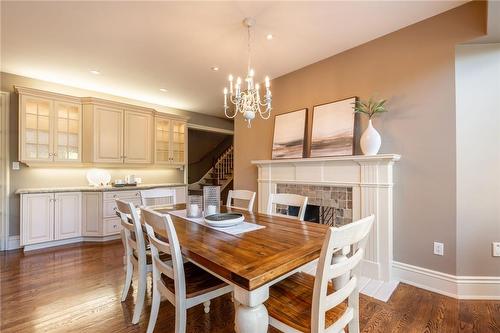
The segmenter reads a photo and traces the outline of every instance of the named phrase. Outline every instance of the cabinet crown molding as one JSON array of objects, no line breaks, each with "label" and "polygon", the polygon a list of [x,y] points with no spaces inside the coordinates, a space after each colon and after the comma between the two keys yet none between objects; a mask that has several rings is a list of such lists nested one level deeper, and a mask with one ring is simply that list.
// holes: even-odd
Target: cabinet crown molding
[{"label": "cabinet crown molding", "polygon": [[114,108],[120,109],[135,110],[153,114],[154,116],[165,117],[176,120],[186,121],[187,122],[190,117],[176,114],[158,111],[152,108],[114,101],[93,97],[82,97],[63,94],[50,91],[42,90],[28,87],[18,86],[13,86],[16,92],[21,95],[27,95],[58,100],[64,102],[79,103],[83,105],[90,104]]},{"label": "cabinet crown molding", "polygon": [[14,86],[15,91],[20,95],[28,95],[36,97],[46,98],[50,99],[54,99],[62,102],[81,103],[81,98],[69,95],[63,94],[31,88],[19,86]]}]

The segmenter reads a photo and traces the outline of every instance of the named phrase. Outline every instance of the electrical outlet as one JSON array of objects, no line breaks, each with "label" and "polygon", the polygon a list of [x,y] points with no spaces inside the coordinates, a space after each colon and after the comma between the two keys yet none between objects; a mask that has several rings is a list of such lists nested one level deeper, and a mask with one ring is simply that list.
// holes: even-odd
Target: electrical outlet
[{"label": "electrical outlet", "polygon": [[443,256],[444,254],[444,243],[434,242],[434,254],[437,255]]},{"label": "electrical outlet", "polygon": [[492,245],[493,251],[492,255],[495,257],[500,257],[500,242],[493,242]]},{"label": "electrical outlet", "polygon": [[20,168],[20,163],[16,161],[14,162],[12,162],[12,170],[19,170]]}]

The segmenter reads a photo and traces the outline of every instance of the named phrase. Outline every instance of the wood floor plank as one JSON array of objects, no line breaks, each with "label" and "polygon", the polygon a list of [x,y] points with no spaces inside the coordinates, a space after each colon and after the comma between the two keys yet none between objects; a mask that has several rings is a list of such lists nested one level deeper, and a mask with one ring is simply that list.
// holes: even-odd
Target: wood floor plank
[{"label": "wood floor plank", "polygon": [[[146,331],[151,301],[151,281],[148,281],[145,310],[136,326],[131,323],[137,284],[135,280],[126,302],[119,302],[124,279],[122,262],[123,249],[120,241],[103,244],[86,243],[42,250],[24,254],[20,251],[0,252],[0,332],[5,333],[32,333],[45,332],[66,333],[70,332],[137,333]],[[431,332],[448,333],[500,333],[500,301],[460,301],[401,283],[386,304],[366,295],[360,295],[360,320],[362,332],[371,333],[377,332],[410,333]],[[234,308],[229,296],[213,299],[210,314],[205,314],[201,305],[188,310],[187,333],[215,332],[234,333]],[[175,321],[174,306],[164,301],[161,305],[155,332],[173,332]],[[279,333],[275,328],[269,328],[270,333]]]}]

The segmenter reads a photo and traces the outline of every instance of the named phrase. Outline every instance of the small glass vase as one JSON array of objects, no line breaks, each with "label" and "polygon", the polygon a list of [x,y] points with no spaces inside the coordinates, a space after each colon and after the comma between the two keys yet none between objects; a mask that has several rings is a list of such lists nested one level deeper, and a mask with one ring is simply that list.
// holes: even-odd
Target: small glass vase
[{"label": "small glass vase", "polygon": [[186,207],[187,213],[187,217],[196,218],[202,217],[203,215],[202,211],[203,205],[203,197],[200,195],[188,195]]},{"label": "small glass vase", "polygon": [[204,212],[204,216],[214,215],[220,213],[220,186],[204,186],[203,189],[203,196]]}]

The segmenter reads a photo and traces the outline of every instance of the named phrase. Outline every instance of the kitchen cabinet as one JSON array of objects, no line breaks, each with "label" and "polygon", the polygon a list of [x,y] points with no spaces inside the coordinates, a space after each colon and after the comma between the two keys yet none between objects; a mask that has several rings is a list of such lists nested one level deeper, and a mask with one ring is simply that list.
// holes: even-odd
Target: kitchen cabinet
[{"label": "kitchen cabinet", "polygon": [[41,94],[37,91],[26,88],[18,88],[20,109],[19,116],[19,160],[28,164],[41,163],[47,164],[60,163],[81,163],[82,136],[82,119],[81,105],[78,99],[73,97],[53,94]]},{"label": "kitchen cabinet", "polygon": [[84,162],[103,164],[113,164],[142,165],[153,163],[153,114],[154,110],[145,108],[132,108],[126,105],[95,99],[85,99],[83,104],[84,124]]},{"label": "kitchen cabinet", "polygon": [[94,110],[93,132],[93,162],[100,163],[123,163],[123,110],[101,107],[96,106]]},{"label": "kitchen cabinet", "polygon": [[81,236],[81,192],[66,192],[62,193],[23,194],[21,197],[21,244],[22,246],[77,237]]},{"label": "kitchen cabinet", "polygon": [[153,161],[152,157],[153,139],[153,118],[152,114],[148,113],[133,111],[129,110],[125,110],[124,115],[124,163],[152,163]]},{"label": "kitchen cabinet", "polygon": [[[141,206],[140,188],[116,190],[89,191],[86,187],[81,189],[71,188],[71,192],[60,188],[50,193],[33,193],[31,188],[28,192],[21,191],[21,244],[25,251],[75,242],[85,241],[100,242],[119,238],[122,229],[120,219],[116,213],[116,199],[120,199],[126,202],[130,202],[136,206]],[[176,203],[186,203],[187,186],[165,186],[175,191]]]},{"label": "kitchen cabinet", "polygon": [[101,236],[102,234],[101,216],[102,212],[102,194],[99,192],[84,192],[82,195],[82,236]]},{"label": "kitchen cabinet", "polygon": [[54,238],[58,240],[77,237],[81,236],[81,199],[82,197],[80,192],[69,192],[65,193],[54,193],[54,208],[55,212],[54,217]]},{"label": "kitchen cabinet", "polygon": [[54,240],[54,206],[53,201],[54,197],[52,193],[42,193],[38,194],[28,194],[22,196],[21,205],[21,245],[26,245],[50,241]]},{"label": "kitchen cabinet", "polygon": [[184,121],[176,120],[157,115],[155,118],[155,161],[157,164],[186,165],[187,137],[186,122]]},{"label": "kitchen cabinet", "polygon": [[16,87],[19,97],[19,160],[30,166],[62,166],[70,164],[84,166],[117,166],[122,165],[131,167],[160,165],[164,166],[181,167],[187,164],[187,117],[157,112],[154,109],[90,97],[76,97],[23,87]]}]

